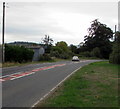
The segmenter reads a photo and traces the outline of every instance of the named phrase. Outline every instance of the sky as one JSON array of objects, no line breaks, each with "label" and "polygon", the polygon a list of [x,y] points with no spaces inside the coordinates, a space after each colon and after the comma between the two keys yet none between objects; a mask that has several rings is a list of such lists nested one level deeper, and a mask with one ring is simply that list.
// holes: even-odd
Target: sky
[{"label": "sky", "polygon": [[[88,34],[88,33],[87,29],[90,27],[91,23],[94,19],[98,19],[101,23],[105,24],[109,27],[114,31],[115,24],[116,25],[118,25],[118,2],[7,2],[6,6],[5,21],[5,42],[8,43],[8,42],[21,41],[33,42],[40,43],[44,37],[45,35],[49,35],[53,40],[54,41],[53,45],[54,44],[60,41],[65,41],[68,45],[72,44],[77,45],[82,42],[84,41],[84,36]],[[2,14],[0,14],[0,26],[1,26],[0,30],[0,34],[1,34],[2,28],[1,23],[2,25]],[[1,1],[0,8],[0,13],[2,13],[2,3]]]}]

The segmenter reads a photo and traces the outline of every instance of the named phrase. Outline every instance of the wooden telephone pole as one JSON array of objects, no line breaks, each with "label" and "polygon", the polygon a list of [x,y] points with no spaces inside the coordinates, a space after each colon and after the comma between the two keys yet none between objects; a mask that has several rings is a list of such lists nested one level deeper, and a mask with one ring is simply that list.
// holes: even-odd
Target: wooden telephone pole
[{"label": "wooden telephone pole", "polygon": [[2,62],[3,64],[5,60],[4,57],[5,59],[4,54],[5,53],[4,50],[5,52],[4,48],[5,50],[4,41],[5,28],[5,2],[3,2],[3,19],[2,32]]},{"label": "wooden telephone pole", "polygon": [[115,25],[115,42],[116,40],[116,33],[117,25]]}]

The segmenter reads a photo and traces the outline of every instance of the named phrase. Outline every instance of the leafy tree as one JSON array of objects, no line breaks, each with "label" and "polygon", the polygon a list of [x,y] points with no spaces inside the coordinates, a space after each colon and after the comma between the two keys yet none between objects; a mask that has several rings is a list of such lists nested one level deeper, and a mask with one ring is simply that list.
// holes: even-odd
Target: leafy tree
[{"label": "leafy tree", "polygon": [[57,57],[58,58],[67,59],[71,57],[72,55],[72,53],[69,48],[66,42],[62,41],[61,42],[57,42],[56,46],[52,47],[51,52],[50,51],[51,56]]},{"label": "leafy tree", "polygon": [[69,49],[67,43],[63,41],[59,42],[57,42],[56,46],[61,48],[64,52],[67,52]]},{"label": "leafy tree", "polygon": [[100,51],[102,58],[109,58],[109,54],[110,54],[112,50],[112,46],[110,42],[110,40],[113,36],[113,31],[108,27],[104,24],[100,23],[96,18],[94,21],[93,20],[90,28],[88,28],[88,32],[89,34],[84,37],[85,39],[84,38],[85,43],[83,44],[83,48],[87,51],[91,51],[95,48],[97,47],[101,50]]},{"label": "leafy tree", "polygon": [[49,54],[42,54],[44,55],[40,55],[39,61],[48,61],[52,60],[52,59]]},{"label": "leafy tree", "polygon": [[91,53],[91,56],[101,58],[100,49],[97,47],[93,49]]},{"label": "leafy tree", "polygon": [[45,35],[45,36],[42,40],[42,42],[45,47],[45,53],[50,53],[51,48],[53,41],[52,37],[51,39],[49,35]]},{"label": "leafy tree", "polygon": [[62,48],[61,50],[61,48],[57,46],[53,46],[52,49],[52,51],[58,51],[59,55],[60,54],[64,52]]},{"label": "leafy tree", "polygon": [[91,53],[88,51],[83,51],[85,52],[80,52],[79,56],[82,57],[91,57]]},{"label": "leafy tree", "polygon": [[119,64],[120,64],[120,32],[116,32],[115,34],[116,38],[113,46],[113,50],[111,54],[110,53],[109,61],[110,63]]},{"label": "leafy tree", "polygon": [[70,46],[70,50],[74,53],[76,54],[77,52],[77,47],[75,45],[71,44]]},{"label": "leafy tree", "polygon": [[42,40],[45,45],[52,45],[53,41],[52,37],[51,39],[49,35],[45,35],[45,36]]},{"label": "leafy tree", "polygon": [[53,56],[59,58],[60,58],[60,54],[64,53],[63,52],[63,51],[60,47],[56,46],[53,46],[50,53],[52,57]]}]

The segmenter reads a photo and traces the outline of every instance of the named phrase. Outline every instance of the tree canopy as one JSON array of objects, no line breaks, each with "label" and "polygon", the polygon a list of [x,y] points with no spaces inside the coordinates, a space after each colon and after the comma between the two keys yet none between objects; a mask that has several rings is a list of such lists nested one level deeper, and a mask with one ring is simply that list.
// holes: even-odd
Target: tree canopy
[{"label": "tree canopy", "polygon": [[120,32],[118,30],[115,34],[115,38],[116,36],[115,41],[113,46],[113,50],[111,54],[109,59],[110,63],[119,64],[120,64]]},{"label": "tree canopy", "polygon": [[52,45],[53,41],[52,37],[51,39],[49,35],[45,35],[45,36],[42,40],[43,44],[48,45]]},{"label": "tree canopy", "polygon": [[87,34],[84,38],[85,43],[83,45],[85,51],[91,51],[95,48],[97,47],[101,50],[100,51],[102,58],[109,58],[109,53],[110,55],[112,48],[111,50],[112,46],[110,40],[112,37],[113,39],[113,31],[108,27],[104,24],[100,23],[96,18],[95,20],[90,23],[92,23],[90,28],[88,28],[88,36]]},{"label": "tree canopy", "polygon": [[53,46],[51,50],[51,56],[59,58],[66,59],[70,58],[72,55],[72,53],[69,48],[66,42],[62,41],[58,42],[57,41],[56,46]]},{"label": "tree canopy", "polygon": [[61,42],[57,42],[56,45],[56,46],[61,48],[63,51],[67,52],[68,50],[68,46],[66,42],[62,41]]},{"label": "tree canopy", "polygon": [[46,53],[50,53],[51,48],[53,41],[52,37],[51,39],[49,35],[45,35],[45,36],[42,40],[43,45],[45,49],[45,50]]}]

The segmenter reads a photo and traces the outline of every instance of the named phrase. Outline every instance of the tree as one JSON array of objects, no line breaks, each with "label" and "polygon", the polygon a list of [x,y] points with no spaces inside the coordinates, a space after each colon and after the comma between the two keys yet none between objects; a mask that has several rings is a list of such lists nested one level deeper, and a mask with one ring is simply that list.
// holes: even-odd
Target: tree
[{"label": "tree", "polygon": [[91,53],[92,56],[95,57],[101,58],[100,49],[97,47],[93,49]]},{"label": "tree", "polygon": [[49,35],[45,35],[45,36],[42,40],[45,45],[52,45],[53,41],[52,37],[51,39]]},{"label": "tree", "polygon": [[110,63],[119,64],[120,64],[120,32],[119,31],[115,33],[116,38],[113,46],[113,50],[111,54],[110,53],[109,61]]},{"label": "tree", "polygon": [[50,51],[51,56],[55,57],[60,58],[60,54],[64,53],[63,52],[63,51],[60,47],[56,46],[53,46],[51,49],[51,53]]},{"label": "tree", "polygon": [[45,53],[50,53],[51,48],[53,41],[52,37],[51,39],[49,35],[45,35],[45,36],[42,40],[42,42],[45,48]]},{"label": "tree", "polygon": [[104,24],[100,23],[96,18],[94,21],[93,20],[90,28],[88,28],[88,36],[87,34],[84,38],[85,43],[83,45],[85,50],[87,51],[91,51],[95,48],[98,47],[100,49],[100,53],[103,59],[104,58],[108,59],[109,58],[109,54],[110,54],[112,50],[112,46],[110,40],[113,36],[113,31],[108,27]]},{"label": "tree", "polygon": [[74,53],[76,54],[77,52],[77,47],[75,45],[71,44],[70,46],[70,50]]},{"label": "tree", "polygon": [[72,53],[68,47],[67,43],[63,41],[59,42],[57,42],[56,45],[57,46],[53,46],[50,53],[52,57],[53,56],[59,58],[66,59],[70,58],[72,55]]},{"label": "tree", "polygon": [[64,52],[67,52],[69,49],[67,43],[63,41],[59,42],[57,42],[56,46],[61,48]]}]

